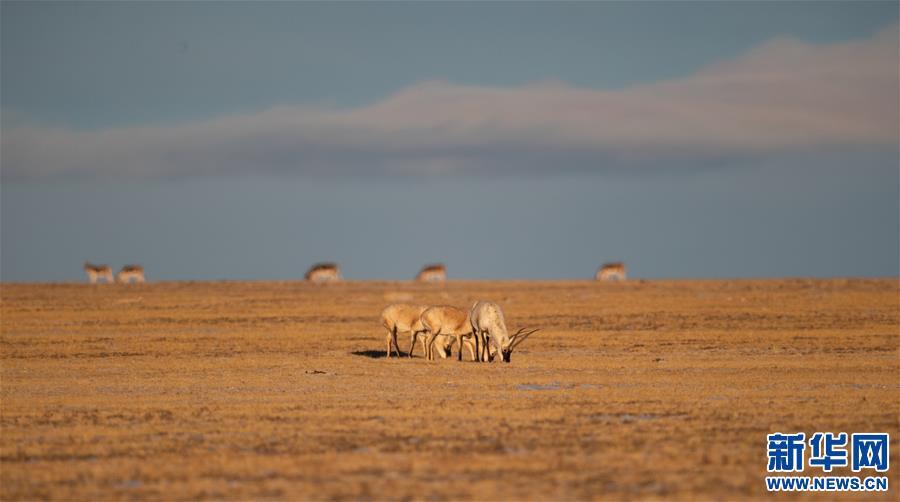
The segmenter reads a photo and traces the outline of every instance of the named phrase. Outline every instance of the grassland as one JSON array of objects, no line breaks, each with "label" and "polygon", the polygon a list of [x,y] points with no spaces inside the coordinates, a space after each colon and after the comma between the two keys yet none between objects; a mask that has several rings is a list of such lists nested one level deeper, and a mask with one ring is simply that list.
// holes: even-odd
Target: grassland
[{"label": "grassland", "polygon": [[[865,497],[890,500],[900,488],[900,444],[900,299],[897,279],[880,280],[657,281],[602,284],[591,282],[452,282],[443,287],[390,282],[352,282],[318,287],[300,282],[159,283],[142,285],[2,285],[0,498],[90,500],[149,498],[427,499],[764,498],[765,434],[777,431],[891,432],[891,492]],[[512,330],[524,325],[544,328],[515,353],[511,364],[384,358],[384,334],[377,318],[388,302],[404,301],[465,306],[478,297],[504,305]]]}]

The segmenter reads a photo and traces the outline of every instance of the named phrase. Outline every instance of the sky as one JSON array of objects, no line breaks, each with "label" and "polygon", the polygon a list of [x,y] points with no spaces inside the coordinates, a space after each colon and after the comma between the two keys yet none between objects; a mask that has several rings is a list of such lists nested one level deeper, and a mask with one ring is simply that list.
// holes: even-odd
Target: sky
[{"label": "sky", "polygon": [[3,2],[0,8],[0,277],[4,281],[83,281],[82,263],[144,264],[149,280],[298,279],[314,261],[338,261],[348,279],[408,279],[425,263],[445,262],[451,279],[589,278],[603,261],[626,261],[631,276],[649,278],[897,276],[900,257],[898,174],[900,126],[900,4],[893,2],[337,2]]}]

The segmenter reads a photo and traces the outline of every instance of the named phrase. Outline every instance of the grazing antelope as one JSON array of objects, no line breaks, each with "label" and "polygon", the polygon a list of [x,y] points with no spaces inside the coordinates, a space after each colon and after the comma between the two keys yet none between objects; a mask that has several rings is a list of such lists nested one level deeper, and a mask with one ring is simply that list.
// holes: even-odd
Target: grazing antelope
[{"label": "grazing antelope", "polygon": [[469,316],[472,331],[480,341],[482,349],[480,360],[492,362],[498,352],[502,356],[503,361],[509,363],[513,350],[538,329],[525,332],[526,328],[522,328],[510,337],[507,330],[504,316],[502,310],[496,303],[485,301],[478,301],[473,304]]},{"label": "grazing antelope", "polygon": [[416,277],[416,281],[421,282],[433,282],[442,283],[446,281],[446,268],[443,264],[437,263],[439,264],[433,264],[425,265],[417,275]]},{"label": "grazing antelope", "polygon": [[[435,337],[435,342],[440,349],[437,353],[443,358],[448,358],[452,353],[453,346],[456,344],[456,337],[452,335],[446,335],[442,334]],[[472,356],[472,361],[476,361],[476,355],[475,338],[472,336],[468,336],[464,335],[462,339],[462,343]],[[426,345],[424,332],[418,340],[423,340],[421,344],[424,350]],[[462,352],[462,347],[460,347],[460,352]]]},{"label": "grazing antelope", "polygon": [[305,280],[317,283],[326,282],[336,282],[341,280],[341,276],[339,267],[336,263],[332,263],[316,263],[305,273]]},{"label": "grazing antelope", "polygon": [[626,280],[626,267],[624,263],[620,262],[615,262],[613,263],[606,263],[601,266],[596,273],[595,278],[597,280],[603,280],[607,281],[616,280]]},{"label": "grazing antelope", "polygon": [[[420,319],[421,315],[428,307],[400,303],[396,304],[392,304],[384,308],[381,314],[382,324],[388,332],[387,339],[387,357],[391,357],[392,347],[396,349],[397,355],[400,358],[400,352],[397,340],[397,334],[400,332],[410,332],[410,349],[408,355],[411,358],[417,335],[425,331]],[[423,351],[424,349],[424,339],[423,341]]]},{"label": "grazing antelope", "polygon": [[[411,359],[417,337],[421,342],[423,353],[426,353],[425,332],[420,316],[429,307],[405,304],[392,304],[385,308],[381,313],[382,324],[388,332],[387,339],[387,357],[391,357],[393,347],[396,351],[399,358],[400,354],[397,338],[398,332],[410,332],[410,349],[408,355]],[[438,354],[443,358],[449,357],[456,338],[449,336],[441,335],[437,340],[439,348]]]},{"label": "grazing antelope", "polygon": [[103,278],[108,283],[112,283],[114,279],[111,267],[105,264],[99,265],[95,265],[85,261],[84,270],[91,284],[96,284],[99,278]]},{"label": "grazing antelope", "polygon": [[443,335],[454,337],[456,342],[459,347],[458,360],[462,360],[463,347],[465,344],[464,337],[472,337],[472,343],[467,345],[471,351],[473,361],[477,361],[478,341],[473,332],[467,313],[460,309],[449,306],[435,306],[427,309],[422,313],[421,322],[428,337],[426,344],[426,358],[430,360],[434,359],[432,344],[436,338]]},{"label": "grazing antelope", "polygon": [[[457,340],[454,336],[440,334],[435,338],[436,342],[441,349],[438,353],[442,358],[446,358],[451,355],[453,346]],[[427,356],[427,351],[426,342],[427,334],[424,330],[411,334],[410,348],[408,357],[412,358],[416,340],[420,341],[424,356]],[[471,339],[467,338],[463,340],[464,345],[469,349],[470,353],[474,354],[475,350]],[[420,321],[419,326],[423,326]]]},{"label": "grazing antelope", "polygon": [[141,265],[131,264],[133,265],[126,265],[118,272],[116,277],[118,282],[123,283],[128,283],[132,281],[139,283],[145,282],[144,269]]},{"label": "grazing antelope", "polygon": [[[452,336],[444,335],[440,335],[435,338],[435,342],[437,345],[438,353],[442,359],[448,358],[452,353],[453,346],[455,345],[456,339]],[[472,343],[470,339],[465,339],[464,342],[465,346],[468,347],[473,355],[475,351],[471,344]],[[422,344],[424,349],[425,342],[424,342],[424,337],[419,340],[423,340]]]}]

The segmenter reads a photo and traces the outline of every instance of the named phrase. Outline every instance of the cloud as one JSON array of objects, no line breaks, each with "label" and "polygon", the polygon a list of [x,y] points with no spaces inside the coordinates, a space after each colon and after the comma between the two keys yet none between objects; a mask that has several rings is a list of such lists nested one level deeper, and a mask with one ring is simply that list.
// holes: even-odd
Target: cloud
[{"label": "cloud", "polygon": [[897,23],[864,40],[818,45],[785,38],[773,40],[733,60],[717,62],[688,77],[616,90],[579,89],[562,82],[541,82],[512,88],[484,87],[432,81],[412,85],[371,105],[348,109],[282,105],[265,111],[173,126],[137,127],[90,131],[17,125],[2,131],[2,176],[7,179],[111,175],[166,176],[267,172],[289,172],[332,175],[366,174],[514,173],[524,171],[671,169],[715,161],[830,148],[897,148],[900,80],[898,73],[898,27]]}]

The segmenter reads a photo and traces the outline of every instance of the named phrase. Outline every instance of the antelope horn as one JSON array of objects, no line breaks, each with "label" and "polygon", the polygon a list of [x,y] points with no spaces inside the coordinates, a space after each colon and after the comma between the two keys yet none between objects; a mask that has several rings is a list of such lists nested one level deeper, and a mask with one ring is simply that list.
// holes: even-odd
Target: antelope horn
[{"label": "antelope horn", "polygon": [[510,346],[514,346],[518,336],[522,334],[522,333],[527,328],[520,328],[515,334],[510,337]]},{"label": "antelope horn", "polygon": [[[523,342],[531,335],[540,330],[540,328],[536,328],[522,335],[521,334],[521,338],[516,337],[516,339],[510,344],[510,349],[513,349]],[[519,332],[524,331],[523,329]]]}]

